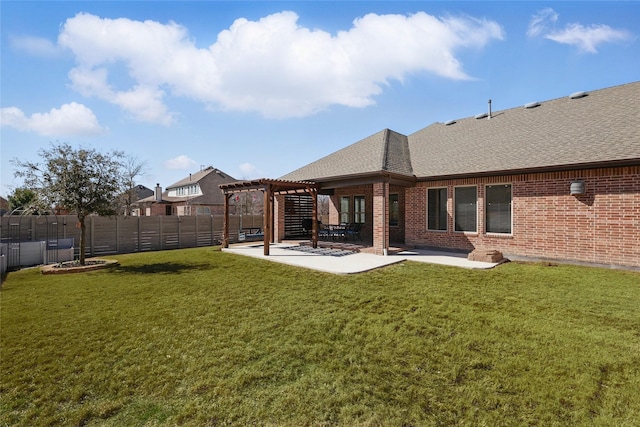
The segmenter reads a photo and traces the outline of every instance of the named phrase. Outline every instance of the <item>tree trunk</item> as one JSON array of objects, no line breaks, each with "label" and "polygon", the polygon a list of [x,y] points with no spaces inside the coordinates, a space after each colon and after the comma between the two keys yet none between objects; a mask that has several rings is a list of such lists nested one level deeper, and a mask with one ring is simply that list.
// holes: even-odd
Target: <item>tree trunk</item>
[{"label": "tree trunk", "polygon": [[86,235],[86,231],[85,218],[83,217],[82,216],[79,220],[81,228],[80,243],[80,248],[79,259],[80,265],[84,266],[85,264],[85,251],[86,241],[85,237]]}]

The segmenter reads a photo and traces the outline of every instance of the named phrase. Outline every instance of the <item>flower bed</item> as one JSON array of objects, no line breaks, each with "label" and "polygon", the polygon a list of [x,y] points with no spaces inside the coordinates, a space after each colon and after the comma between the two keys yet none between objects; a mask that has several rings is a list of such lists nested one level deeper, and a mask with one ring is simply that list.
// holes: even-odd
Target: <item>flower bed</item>
[{"label": "flower bed", "polygon": [[85,259],[85,265],[80,265],[79,260],[69,261],[43,266],[41,269],[42,274],[61,274],[78,273],[97,270],[116,265],[118,264],[118,260],[94,259]]}]

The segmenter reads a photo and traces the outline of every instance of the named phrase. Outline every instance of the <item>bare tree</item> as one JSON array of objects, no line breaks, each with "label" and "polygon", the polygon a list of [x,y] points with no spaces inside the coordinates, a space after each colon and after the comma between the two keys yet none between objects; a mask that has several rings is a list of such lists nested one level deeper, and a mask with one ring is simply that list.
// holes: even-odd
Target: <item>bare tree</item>
[{"label": "bare tree", "polygon": [[26,161],[20,161],[16,159],[12,162],[17,168],[15,176],[23,178],[25,187],[34,191],[44,211],[59,207],[77,215],[81,231],[79,256],[81,265],[85,265],[85,238],[86,232],[85,219],[89,214],[112,215],[116,213],[114,201],[123,188],[123,152],[115,151],[108,154],[102,154],[93,149],[75,149],[66,143],[54,145],[48,150],[43,149],[38,152],[43,164]]},{"label": "bare tree", "polygon": [[143,176],[147,171],[146,162],[142,161],[131,155],[125,156],[122,162],[123,178],[123,183],[124,187],[119,200],[120,207],[119,212],[125,215],[131,215],[132,210],[132,206],[137,200],[138,193],[136,188],[138,179]]}]

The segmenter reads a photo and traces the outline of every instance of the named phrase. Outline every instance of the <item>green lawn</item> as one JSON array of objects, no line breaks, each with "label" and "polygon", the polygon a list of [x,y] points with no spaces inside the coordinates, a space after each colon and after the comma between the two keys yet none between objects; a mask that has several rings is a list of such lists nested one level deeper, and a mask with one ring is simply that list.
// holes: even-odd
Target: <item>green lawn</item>
[{"label": "green lawn", "polygon": [[408,262],[358,275],[331,275],[221,252],[216,247],[117,256],[122,265],[113,270],[65,276],[42,276],[36,268],[10,273],[0,292],[0,425],[96,425],[119,426],[170,425],[218,426],[223,425],[319,426],[538,425],[637,426],[640,419],[640,273],[580,267],[509,263],[492,270],[476,271]]}]

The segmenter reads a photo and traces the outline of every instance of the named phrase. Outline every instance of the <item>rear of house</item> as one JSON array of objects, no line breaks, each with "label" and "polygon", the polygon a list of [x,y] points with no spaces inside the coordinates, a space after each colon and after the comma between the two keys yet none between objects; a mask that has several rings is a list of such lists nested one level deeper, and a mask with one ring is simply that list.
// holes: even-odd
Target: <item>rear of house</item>
[{"label": "rear of house", "polygon": [[640,81],[606,89],[574,93],[562,98],[528,104],[514,108],[431,125],[408,136],[386,129],[286,175],[281,179],[315,181],[320,193],[330,196],[330,222],[362,222],[363,239],[382,255],[394,243],[467,251],[496,250],[511,258],[548,259],[640,267]]}]

